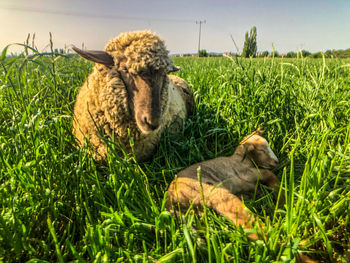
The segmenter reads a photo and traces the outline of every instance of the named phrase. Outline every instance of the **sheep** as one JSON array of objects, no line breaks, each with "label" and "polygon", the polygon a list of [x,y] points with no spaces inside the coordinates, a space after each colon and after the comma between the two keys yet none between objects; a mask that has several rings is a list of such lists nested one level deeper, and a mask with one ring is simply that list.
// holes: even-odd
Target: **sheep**
[{"label": "sheep", "polygon": [[[201,195],[201,186],[197,176],[197,169],[200,168],[201,180],[203,192],[207,206],[226,216],[236,224],[251,228],[254,219],[248,209],[244,208],[242,202],[236,195],[241,194],[248,194],[254,190],[258,180],[278,190],[279,180],[270,169],[277,167],[279,163],[277,158],[271,149],[267,141],[261,135],[263,131],[259,130],[246,137],[236,149],[233,155],[229,157],[221,157],[195,164],[179,172],[176,179],[170,183],[168,190],[167,208],[172,211],[171,201],[179,203],[182,210],[188,209],[191,204],[197,207],[203,207],[203,201]],[[251,237],[257,237],[254,233]]]},{"label": "sheep", "polygon": [[[96,63],[93,70],[81,88],[77,96],[74,108],[73,133],[77,139],[80,147],[84,145],[86,138],[94,150],[94,156],[97,161],[106,161],[107,147],[106,142],[116,143],[117,153],[122,154],[122,149],[129,154],[133,152],[137,161],[143,161],[149,159],[155,151],[162,133],[167,127],[171,133],[181,128],[182,121],[187,119],[194,111],[195,107],[194,96],[187,83],[182,79],[176,76],[167,74],[179,70],[171,62],[163,40],[149,30],[123,33],[108,42],[104,51],[87,51],[73,47],[73,50],[83,57]],[[133,147],[129,144],[133,140]]]},{"label": "sheep", "polygon": [[[279,164],[278,159],[270,147],[266,139],[261,136],[263,131],[259,129],[250,135],[244,138],[236,149],[233,155],[229,157],[221,157],[191,165],[178,173],[176,179],[171,182],[168,189],[168,195],[166,201],[166,208],[174,214],[173,207],[179,205],[180,209],[184,212],[192,206],[197,209],[203,209],[203,197],[207,207],[213,209],[217,212],[225,216],[235,224],[247,228],[251,228],[255,222],[260,232],[264,231],[264,224],[254,217],[253,213],[249,210],[237,196],[240,194],[248,194],[254,191],[257,183],[259,181],[273,188],[278,194],[280,182],[278,178],[270,169],[276,168]],[[318,262],[311,259],[302,253],[298,253],[296,257],[296,262]],[[259,238],[255,232],[248,235],[251,239],[255,240]],[[284,199],[281,194],[279,202],[284,203]],[[198,180],[198,169],[202,180]]]}]

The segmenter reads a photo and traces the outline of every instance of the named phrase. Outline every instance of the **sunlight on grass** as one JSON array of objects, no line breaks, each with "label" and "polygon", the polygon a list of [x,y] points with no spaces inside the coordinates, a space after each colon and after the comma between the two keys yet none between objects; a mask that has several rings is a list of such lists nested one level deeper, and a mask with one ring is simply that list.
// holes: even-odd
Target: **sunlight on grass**
[{"label": "sunlight on grass", "polygon": [[[299,250],[310,256],[328,262],[341,260],[350,248],[350,123],[350,61],[334,59],[243,59],[238,62],[225,58],[175,58],[174,63],[182,68],[178,75],[186,80],[194,92],[198,111],[183,125],[183,131],[176,134],[164,134],[157,152],[151,162],[139,164],[128,158],[120,157],[111,148],[107,166],[95,163],[87,148],[76,149],[76,141],[71,132],[73,108],[78,89],[91,71],[93,65],[77,57],[50,53],[42,54],[33,49],[33,55],[8,57],[3,49],[0,59],[0,261],[81,262],[153,262],[265,262],[278,261],[291,262]],[[239,141],[259,126],[264,127],[268,141],[280,160],[281,166],[275,171],[282,183],[280,194],[286,197],[286,206],[276,208],[271,189],[263,188],[263,193],[245,204],[265,222],[268,240],[250,241],[243,229],[235,226],[227,219],[207,209],[203,217],[190,213],[184,218],[178,219],[165,210],[165,192],[177,172],[193,163],[212,158],[232,154]]]}]

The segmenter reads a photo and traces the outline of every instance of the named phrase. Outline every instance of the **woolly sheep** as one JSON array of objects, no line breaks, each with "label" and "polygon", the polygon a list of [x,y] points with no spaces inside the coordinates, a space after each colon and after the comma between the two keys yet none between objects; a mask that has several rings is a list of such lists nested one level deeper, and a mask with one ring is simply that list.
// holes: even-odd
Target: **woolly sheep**
[{"label": "woolly sheep", "polygon": [[121,153],[121,147],[128,153],[132,152],[130,140],[134,141],[133,150],[137,160],[142,161],[151,157],[158,144],[162,132],[167,128],[171,131],[177,130],[181,125],[181,120],[185,120],[193,113],[195,106],[193,94],[184,80],[168,73],[178,70],[172,63],[168,55],[164,42],[155,34],[147,30],[123,33],[108,42],[104,51],[84,51],[74,47],[75,51],[83,57],[96,63],[92,72],[78,93],[74,109],[73,132],[82,147],[86,138],[95,151],[95,159],[99,161],[106,159],[107,148],[106,139],[118,145],[117,150]]}]

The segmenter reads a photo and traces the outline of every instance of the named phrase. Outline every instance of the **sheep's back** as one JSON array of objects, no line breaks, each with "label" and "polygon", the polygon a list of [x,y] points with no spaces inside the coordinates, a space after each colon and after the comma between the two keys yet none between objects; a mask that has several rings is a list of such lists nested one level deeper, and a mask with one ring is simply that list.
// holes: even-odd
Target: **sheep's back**
[{"label": "sheep's back", "polygon": [[180,95],[182,99],[185,103],[186,113],[186,117],[188,117],[192,115],[195,111],[195,105],[194,96],[192,91],[186,81],[179,77],[175,75],[169,75],[170,82],[174,85]]}]

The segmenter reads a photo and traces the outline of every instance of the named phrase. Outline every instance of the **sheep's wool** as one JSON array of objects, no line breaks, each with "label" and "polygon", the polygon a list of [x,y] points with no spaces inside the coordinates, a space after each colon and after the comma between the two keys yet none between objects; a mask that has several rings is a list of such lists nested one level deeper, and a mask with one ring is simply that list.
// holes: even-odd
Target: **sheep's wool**
[{"label": "sheep's wool", "polygon": [[[100,64],[95,64],[93,71],[81,88],[77,97],[74,112],[73,132],[82,146],[86,138],[94,150],[94,156],[97,161],[106,160],[107,144],[116,145],[115,150],[120,153],[122,147],[127,153],[131,153],[130,138],[134,140],[134,152],[138,160],[143,160],[149,158],[158,144],[161,133],[177,119],[185,119],[190,111],[186,108],[193,110],[194,105],[193,96],[186,82],[175,76],[171,76],[171,83],[168,78],[164,78],[163,89],[161,93],[162,124],[158,129],[147,134],[142,134],[137,126],[135,119],[129,111],[127,90],[124,83],[121,79],[116,67],[110,68]],[[113,56],[115,65],[119,64],[122,59],[126,62],[129,71],[137,74],[148,69],[157,70],[162,69],[163,73],[172,65],[163,41],[156,35],[148,31],[136,31],[138,32],[123,33],[118,37],[108,42],[105,51]],[[186,105],[191,105],[191,108]]]},{"label": "sheep's wool", "polygon": [[121,60],[126,58],[126,65],[131,73],[137,74],[149,68],[156,70],[169,68],[172,64],[168,54],[169,53],[166,49],[164,41],[159,38],[156,34],[146,30],[147,31],[140,31],[124,33],[121,34],[116,38],[108,42],[105,48],[106,52],[113,56],[115,65],[118,65]]}]

